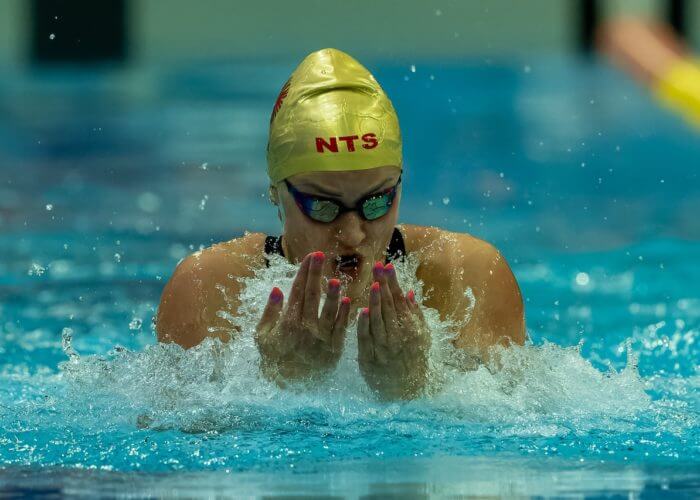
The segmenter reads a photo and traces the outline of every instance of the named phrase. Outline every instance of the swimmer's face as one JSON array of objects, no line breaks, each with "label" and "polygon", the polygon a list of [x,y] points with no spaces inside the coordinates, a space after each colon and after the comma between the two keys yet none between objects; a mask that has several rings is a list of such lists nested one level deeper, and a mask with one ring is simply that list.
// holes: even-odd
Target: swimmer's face
[{"label": "swimmer's face", "polygon": [[[315,221],[302,212],[289,192],[284,181],[276,186],[283,216],[285,249],[294,261],[298,261],[309,252],[320,250],[326,254],[325,275],[337,277],[353,283],[351,288],[357,289],[370,281],[372,265],[378,260],[384,262],[384,253],[397,222],[402,184],[398,185],[395,199],[388,212],[380,218],[369,221],[356,212],[345,212],[329,223]],[[336,201],[347,207],[355,207],[359,201],[369,196],[386,190],[396,185],[401,172],[396,166],[385,166],[368,170],[339,172],[313,172],[294,175],[286,179],[294,188],[302,193]],[[343,258],[339,264],[337,258]]]}]

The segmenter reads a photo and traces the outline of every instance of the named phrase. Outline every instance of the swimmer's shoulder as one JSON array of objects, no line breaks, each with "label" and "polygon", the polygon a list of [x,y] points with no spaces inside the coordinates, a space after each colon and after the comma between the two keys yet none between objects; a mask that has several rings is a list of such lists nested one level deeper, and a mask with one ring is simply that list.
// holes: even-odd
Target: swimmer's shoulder
[{"label": "swimmer's shoulder", "polygon": [[222,310],[234,315],[239,305],[238,295],[242,286],[239,279],[254,276],[255,269],[264,265],[263,253],[264,249],[265,235],[261,233],[247,233],[241,237],[215,244],[190,255],[180,262],[163,290],[157,316],[157,332],[159,341],[175,342],[187,348],[198,344],[206,337],[211,336],[227,340],[230,335],[231,327],[220,314]]},{"label": "swimmer's shoulder", "polygon": [[468,233],[451,232],[438,227],[410,225],[399,225],[403,236],[407,254],[416,256],[418,261],[417,275],[426,285],[426,290],[431,290],[431,296],[435,298],[447,293],[458,275],[472,282],[482,279],[485,271],[485,264],[498,258],[500,253],[493,245]]},{"label": "swimmer's shoulder", "polygon": [[499,250],[489,242],[467,233],[452,232],[433,226],[423,226],[403,224],[399,227],[404,239],[407,254],[418,254],[420,266],[427,266],[435,270],[448,272],[454,264],[459,264],[470,261],[476,264],[491,259],[499,254]]},{"label": "swimmer's shoulder", "polygon": [[264,233],[247,233],[240,237],[218,243],[189,255],[178,264],[173,275],[173,279],[183,274],[198,281],[208,282],[212,281],[219,282],[232,275],[236,277],[248,277],[254,275],[254,270],[264,264],[263,254],[265,238]]},{"label": "swimmer's shoulder", "polygon": [[403,225],[399,227],[403,234],[407,253],[417,255],[419,263],[416,273],[425,285],[424,290],[427,305],[440,311],[442,316],[449,316],[468,307],[467,289],[471,290],[480,306],[479,317],[485,329],[494,330],[494,340],[505,335],[519,343],[524,341],[524,314],[521,292],[510,267],[502,253],[492,244],[467,233],[450,232],[436,227]]}]

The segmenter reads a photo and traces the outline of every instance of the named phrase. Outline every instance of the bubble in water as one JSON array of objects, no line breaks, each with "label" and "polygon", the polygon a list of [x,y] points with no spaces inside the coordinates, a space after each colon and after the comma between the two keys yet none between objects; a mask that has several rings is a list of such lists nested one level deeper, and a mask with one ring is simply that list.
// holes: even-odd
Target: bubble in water
[{"label": "bubble in water", "polygon": [[416,72],[416,67],[413,63],[410,67],[411,72],[414,73]]},{"label": "bubble in water", "polygon": [[120,263],[121,261],[121,255],[119,253],[115,253],[113,257],[114,257],[115,262]]},{"label": "bubble in water", "polygon": [[442,202],[444,205],[448,205],[450,202],[450,198],[448,197],[444,197],[442,198]]},{"label": "bubble in water", "polygon": [[201,164],[200,167],[203,170],[207,170],[208,166],[208,162],[205,162]]},{"label": "bubble in water", "polygon": [[48,211],[52,211],[53,209],[53,205],[51,204],[46,204],[45,209]]},{"label": "bubble in water", "polygon": [[525,65],[527,66],[524,66],[523,71],[526,73],[530,73],[531,71],[531,67],[529,65]]},{"label": "bubble in water", "polygon": [[201,200],[199,204],[199,209],[203,211],[204,210],[205,210],[207,202],[209,197],[205,194]]},{"label": "bubble in water", "polygon": [[132,318],[129,324],[129,329],[133,331],[133,330],[137,330],[141,329],[142,325],[142,319],[140,318],[135,317],[133,318]]},{"label": "bubble in water", "polygon": [[51,40],[54,40],[56,37],[57,36],[53,33],[52,32],[49,36],[50,41]]},{"label": "bubble in water", "polygon": [[438,8],[435,12],[435,16],[437,16],[438,17],[442,15],[442,11],[439,9]]}]

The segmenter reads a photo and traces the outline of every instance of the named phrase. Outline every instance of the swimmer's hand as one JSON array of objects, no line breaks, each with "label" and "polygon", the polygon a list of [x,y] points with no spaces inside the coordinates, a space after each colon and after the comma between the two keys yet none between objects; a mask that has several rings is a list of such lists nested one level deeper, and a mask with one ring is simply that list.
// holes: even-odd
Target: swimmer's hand
[{"label": "swimmer's hand", "polygon": [[428,375],[428,358],[430,343],[430,333],[413,291],[409,291],[405,297],[398,283],[395,270],[392,264],[383,265],[378,261],[373,270],[375,281],[370,289],[369,306],[360,312],[357,331],[359,352],[358,359],[360,370],[367,384],[383,399],[411,399],[420,395],[425,389]]},{"label": "swimmer's hand", "polygon": [[286,381],[313,379],[334,369],[341,355],[344,342],[350,307],[350,300],[347,296],[340,300],[340,281],[334,278],[328,281],[327,296],[319,318],[318,312],[320,303],[322,270],[325,257],[322,252],[315,252],[308,255],[303,259],[292,286],[287,306],[283,310],[283,294],[278,287],[273,288],[262,316],[256,330],[256,341],[261,357],[261,370],[266,377],[284,387]]}]

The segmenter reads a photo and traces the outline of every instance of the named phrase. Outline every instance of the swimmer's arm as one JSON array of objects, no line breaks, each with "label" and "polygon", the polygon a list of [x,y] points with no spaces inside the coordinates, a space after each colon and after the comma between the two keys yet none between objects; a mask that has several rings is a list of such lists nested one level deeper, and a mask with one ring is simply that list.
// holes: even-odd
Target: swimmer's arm
[{"label": "swimmer's arm", "polygon": [[502,254],[492,245],[467,235],[455,234],[456,243],[448,254],[452,269],[449,290],[449,316],[458,326],[458,333],[453,342],[455,347],[478,353],[482,359],[487,359],[490,346],[497,345],[524,344],[526,335],[523,300],[518,284],[508,264]]},{"label": "swimmer's arm", "polygon": [[240,304],[239,297],[242,285],[236,278],[248,274],[249,270],[228,252],[220,247],[215,246],[187,257],[178,266],[164,289],[158,310],[156,326],[158,340],[165,343],[174,342],[185,348],[196,346],[208,337],[217,338],[227,342],[236,331],[229,320],[236,314]]}]

